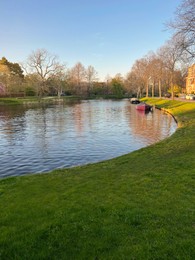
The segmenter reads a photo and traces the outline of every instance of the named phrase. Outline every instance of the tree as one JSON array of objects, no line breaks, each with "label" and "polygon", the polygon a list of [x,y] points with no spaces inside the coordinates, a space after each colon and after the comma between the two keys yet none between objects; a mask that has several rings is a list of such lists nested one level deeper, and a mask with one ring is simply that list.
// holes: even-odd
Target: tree
[{"label": "tree", "polygon": [[40,83],[40,79],[38,75],[36,74],[38,73],[33,73],[31,74],[27,74],[24,79],[25,89],[26,95],[29,96],[27,95],[32,96],[36,96],[34,95],[38,96],[41,82]]},{"label": "tree", "polygon": [[148,62],[149,84],[151,86],[152,97],[154,97],[156,88],[157,85],[158,87],[158,93],[160,98],[162,95],[162,90],[163,72],[163,63],[162,61],[156,53],[150,52],[149,53],[147,56]]},{"label": "tree", "polygon": [[147,57],[145,57],[138,60],[136,60],[133,66],[131,71],[133,72],[136,78],[137,82],[139,82],[139,88],[138,92],[141,97],[143,90],[145,87],[146,97],[148,97],[149,89],[149,84],[150,76],[148,64],[149,64]]},{"label": "tree", "polygon": [[183,0],[182,3],[177,9],[175,13],[175,17],[174,20],[168,23],[167,26],[174,31],[174,35],[178,37],[180,49],[183,51],[181,52],[186,52],[192,60],[195,56],[195,0]]},{"label": "tree", "polygon": [[94,67],[90,65],[86,70],[86,74],[87,86],[88,84],[87,89],[87,94],[90,95],[90,93],[92,90],[94,82],[97,80],[97,73]]},{"label": "tree", "polygon": [[181,61],[182,51],[179,44],[178,38],[177,36],[173,36],[170,40],[166,42],[164,46],[163,46],[159,49],[158,54],[162,61],[163,61],[164,67],[168,70],[170,82],[171,93],[172,95],[172,99],[174,99],[174,75],[177,69],[177,67],[180,61]]},{"label": "tree", "polygon": [[77,62],[74,67],[70,70],[70,79],[71,81],[76,94],[81,95],[85,92],[85,89],[84,89],[86,85],[85,86],[86,72],[85,67],[83,66],[81,62]]},{"label": "tree", "polygon": [[5,94],[9,95],[14,94],[18,94],[22,92],[23,92],[23,79],[24,77],[23,72],[19,64],[10,62],[4,57],[0,60],[0,80],[3,85],[4,85],[5,93]]},{"label": "tree", "polygon": [[147,80],[146,85],[147,90],[146,93],[146,97],[148,96],[150,87],[151,87],[152,91],[152,97],[154,97],[155,83],[156,85],[157,77],[157,67],[156,69],[157,61],[156,54],[152,52],[149,52],[145,57],[146,67],[145,72]]},{"label": "tree", "polygon": [[65,88],[67,84],[67,75],[64,69],[63,69],[60,71],[59,69],[58,73],[56,73],[52,75],[51,76],[48,80],[48,84],[55,94],[56,94],[56,91],[59,99],[60,97],[65,90]]},{"label": "tree", "polygon": [[114,95],[118,98],[119,98],[123,97],[124,87],[123,79],[121,75],[122,74],[116,74],[116,75],[111,81],[112,91]]},{"label": "tree", "polygon": [[38,95],[41,96],[46,92],[48,91],[48,86],[47,82],[51,77],[53,77],[57,78],[60,74],[60,77],[65,68],[65,66],[59,62],[56,55],[54,55],[50,54],[47,50],[43,49],[39,49],[37,50],[32,52],[32,54],[28,57],[27,62],[25,68],[27,74],[37,74],[40,83],[39,86]]},{"label": "tree", "polygon": [[139,97],[140,95],[140,87],[141,85],[138,78],[137,77],[136,73],[132,71],[130,71],[127,75],[125,81],[125,88],[129,95],[135,97],[133,96]]},{"label": "tree", "polygon": [[22,78],[24,78],[23,71],[19,64],[18,63],[14,63],[10,62],[4,57],[2,57],[1,61],[0,59],[0,64],[3,66],[7,67],[9,71],[10,74],[18,76]]}]

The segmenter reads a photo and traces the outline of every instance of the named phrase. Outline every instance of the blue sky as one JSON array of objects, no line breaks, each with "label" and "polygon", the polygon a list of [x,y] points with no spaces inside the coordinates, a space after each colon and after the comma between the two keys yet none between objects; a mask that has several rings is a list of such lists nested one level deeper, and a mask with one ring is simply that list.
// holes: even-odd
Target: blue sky
[{"label": "blue sky", "polygon": [[165,22],[173,18],[175,10],[181,2],[180,0],[75,0],[0,0],[0,57],[5,56],[10,62],[24,62],[30,53],[39,48],[45,48],[51,53],[58,55],[60,61],[66,63],[69,68],[73,67],[79,60],[84,66],[93,65],[97,71],[100,79],[104,79],[108,73],[111,77],[118,73],[125,75],[129,71],[135,60],[141,58],[150,51],[155,51],[165,43],[170,38],[170,32],[165,31]]}]

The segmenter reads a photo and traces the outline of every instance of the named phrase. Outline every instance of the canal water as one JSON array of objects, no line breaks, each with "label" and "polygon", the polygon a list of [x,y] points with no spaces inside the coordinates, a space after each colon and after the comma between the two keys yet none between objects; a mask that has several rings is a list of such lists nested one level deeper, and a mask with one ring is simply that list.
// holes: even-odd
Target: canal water
[{"label": "canal water", "polygon": [[169,115],[165,114],[161,111],[156,109],[152,112],[146,113],[135,110],[136,105],[133,105],[127,100],[114,101],[110,100],[92,100],[86,101],[63,102],[53,105],[29,107],[27,106],[0,106],[0,178],[31,173],[46,172],[55,169],[87,164],[109,159],[131,152],[159,141],[171,135],[176,129],[177,125],[173,118]]}]

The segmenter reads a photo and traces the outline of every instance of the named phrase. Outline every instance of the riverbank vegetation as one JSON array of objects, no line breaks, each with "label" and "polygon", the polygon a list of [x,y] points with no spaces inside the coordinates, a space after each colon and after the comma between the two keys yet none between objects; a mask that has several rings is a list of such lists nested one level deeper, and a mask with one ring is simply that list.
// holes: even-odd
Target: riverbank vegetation
[{"label": "riverbank vegetation", "polygon": [[167,110],[176,117],[179,127],[172,136],[158,143],[123,156],[104,162],[68,169],[56,170],[47,174],[39,174],[3,179],[0,182],[0,259],[7,259],[152,259],[194,259],[195,255],[194,240],[194,182],[195,164],[194,160],[195,142],[195,104],[169,100],[143,99],[148,103]]}]

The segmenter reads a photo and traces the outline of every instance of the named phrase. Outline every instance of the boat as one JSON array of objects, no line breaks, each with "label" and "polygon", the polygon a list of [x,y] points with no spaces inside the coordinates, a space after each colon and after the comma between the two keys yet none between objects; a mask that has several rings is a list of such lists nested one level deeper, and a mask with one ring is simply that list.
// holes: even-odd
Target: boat
[{"label": "boat", "polygon": [[132,104],[139,104],[140,102],[138,98],[131,98],[130,101]]},{"label": "boat", "polygon": [[135,107],[137,108],[135,109],[142,111],[152,111],[152,106],[149,105],[145,103],[141,103]]}]

